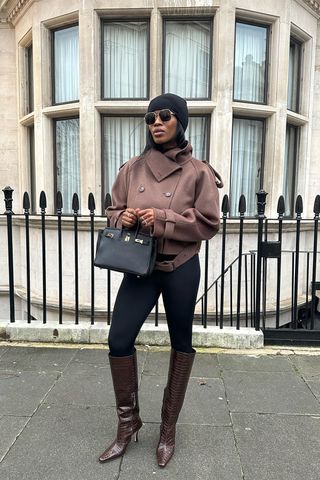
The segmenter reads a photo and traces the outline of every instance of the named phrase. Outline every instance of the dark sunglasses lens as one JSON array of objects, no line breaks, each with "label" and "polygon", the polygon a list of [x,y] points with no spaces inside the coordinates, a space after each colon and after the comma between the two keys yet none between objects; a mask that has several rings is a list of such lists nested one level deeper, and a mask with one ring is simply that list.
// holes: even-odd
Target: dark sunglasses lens
[{"label": "dark sunglasses lens", "polygon": [[169,121],[171,118],[171,114],[170,110],[166,109],[162,109],[164,110],[160,110],[159,115],[162,121]]},{"label": "dark sunglasses lens", "polygon": [[155,123],[156,116],[154,112],[150,112],[145,115],[145,121],[147,125],[151,125],[151,124]]}]

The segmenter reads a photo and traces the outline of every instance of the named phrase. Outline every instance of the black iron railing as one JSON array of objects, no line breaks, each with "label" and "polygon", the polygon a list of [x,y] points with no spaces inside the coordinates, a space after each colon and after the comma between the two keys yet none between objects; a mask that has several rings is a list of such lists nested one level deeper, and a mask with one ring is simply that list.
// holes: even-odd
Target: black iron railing
[{"label": "black iron railing", "polygon": [[[246,200],[242,194],[239,201],[239,214],[237,218],[229,217],[229,199],[226,194],[222,201],[222,215],[220,232],[213,240],[204,242],[201,256],[203,281],[196,308],[195,322],[200,322],[205,329],[208,325],[233,326],[237,328],[253,327],[258,331],[261,327],[270,337],[282,329],[319,331],[318,296],[320,292],[320,272],[318,242],[320,195],[315,198],[312,219],[304,219],[302,198],[298,195],[295,206],[295,218],[285,218],[285,206],[283,197],[278,198],[277,219],[267,219],[265,213],[267,192],[261,191],[257,193],[257,214],[255,218],[246,217]],[[35,254],[41,258],[41,323],[47,323],[47,307],[48,282],[53,274],[53,266],[48,260],[47,221],[56,233],[58,288],[56,302],[58,322],[62,324],[65,311],[64,295],[65,291],[64,261],[72,255],[74,259],[72,274],[74,295],[72,310],[75,324],[79,323],[80,316],[85,314],[93,325],[97,319],[96,298],[96,271],[94,261],[96,237],[99,223],[108,224],[107,216],[96,215],[95,200],[91,192],[88,197],[88,215],[80,214],[78,194],[74,194],[72,201],[72,214],[63,214],[63,199],[59,191],[56,198],[56,212],[48,215],[46,194],[42,190],[39,201],[40,213],[31,215],[29,195],[25,193],[23,197],[23,214],[13,213],[13,189],[7,186],[3,189],[6,210],[2,216],[7,218],[0,223],[1,245],[6,231],[7,255],[7,273],[1,272],[8,280],[10,322],[15,322],[16,317],[15,304],[16,299],[15,270],[19,268],[14,250],[15,240],[20,242],[19,246],[25,257],[25,278],[20,279],[25,294],[23,299],[26,305],[26,319],[29,324],[33,319],[33,287],[30,273],[33,267],[35,247],[30,240],[30,220],[41,229],[41,246]],[[88,234],[89,267],[84,280],[80,275],[83,259],[79,243],[79,217]],[[113,272],[106,271],[106,305],[99,316],[111,323]],[[64,227],[63,222],[67,220],[73,236],[73,244],[63,245]],[[81,296],[81,286],[84,282],[90,291],[90,305],[84,308]],[[157,327],[161,316],[158,302],[154,310],[154,322]],[[25,235],[14,237],[15,227],[18,223]],[[111,198],[107,193],[104,207],[111,205]]]}]

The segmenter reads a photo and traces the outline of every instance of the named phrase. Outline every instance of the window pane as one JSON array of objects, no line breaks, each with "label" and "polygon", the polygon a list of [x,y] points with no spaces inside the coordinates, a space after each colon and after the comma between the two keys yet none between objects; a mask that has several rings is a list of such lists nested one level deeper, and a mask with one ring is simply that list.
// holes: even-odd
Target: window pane
[{"label": "window pane", "polygon": [[211,21],[195,21],[191,22],[175,21],[169,20],[165,22],[165,40],[164,91],[174,93],[186,98],[210,98],[209,83],[211,64],[211,54],[210,50],[211,38]]},{"label": "window pane", "polygon": [[233,122],[232,159],[230,196],[230,208],[232,217],[238,215],[238,207],[240,195],[244,194],[246,198],[247,208],[247,215],[254,216],[257,210],[256,205],[256,193],[260,190],[261,181],[263,142],[263,138],[264,122],[260,120],[240,119],[235,118]]},{"label": "window pane", "polygon": [[122,164],[132,157],[141,153],[145,146],[146,140],[146,129],[144,119],[140,117],[104,117],[103,124],[103,138],[104,146],[103,150],[104,154],[103,165],[104,185],[106,190],[104,193],[111,193],[111,189],[119,169]]},{"label": "window pane", "polygon": [[208,160],[208,117],[189,117],[189,123],[185,135],[191,144],[193,148],[193,156],[201,160]]},{"label": "window pane", "polygon": [[104,63],[103,98],[147,98],[148,94],[148,87],[147,83],[148,71],[148,24],[145,22],[116,22],[112,23],[104,23],[104,37],[103,43]]},{"label": "window pane", "polygon": [[77,193],[80,197],[80,176],[79,133],[79,119],[74,119],[60,120],[56,121],[56,155],[57,177],[57,191],[61,191],[63,199],[63,211],[67,213],[72,213],[72,198],[74,193]]},{"label": "window pane", "polygon": [[292,41],[290,42],[289,61],[288,89],[288,109],[295,111],[299,111],[299,104],[300,82],[300,67],[301,49],[301,45]]},{"label": "window pane", "polygon": [[267,27],[256,26],[237,22],[236,25],[235,65],[234,80],[234,99],[238,100],[262,103],[266,102],[265,93],[266,72],[267,32]]},{"label": "window pane", "polygon": [[36,182],[35,159],[34,136],[34,125],[28,127],[28,131],[29,153],[29,175],[30,175],[29,179],[29,183],[30,187],[29,196],[31,204],[31,212],[35,214],[37,205],[36,202]]},{"label": "window pane", "polygon": [[298,127],[287,125],[286,134],[285,158],[284,173],[284,178],[283,189],[285,201],[285,215],[292,215],[293,213],[294,192],[295,180],[296,162],[298,142]]},{"label": "window pane", "polygon": [[33,82],[33,52],[32,45],[31,45],[26,49],[27,63],[27,97],[28,95],[27,102],[27,113],[33,112],[34,108],[34,103]]},{"label": "window pane", "polygon": [[68,28],[54,31],[54,103],[60,103],[79,100],[79,30],[78,26]]}]

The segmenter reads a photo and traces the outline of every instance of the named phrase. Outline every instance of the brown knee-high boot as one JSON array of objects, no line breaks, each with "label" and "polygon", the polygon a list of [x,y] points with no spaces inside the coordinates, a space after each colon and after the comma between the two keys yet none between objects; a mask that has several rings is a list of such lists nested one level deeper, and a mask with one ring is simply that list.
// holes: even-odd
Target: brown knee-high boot
[{"label": "brown knee-high boot", "polygon": [[163,401],[161,415],[160,437],[157,449],[157,460],[160,467],[165,467],[173,455],[175,446],[175,436],[177,420],[183,404],[188,383],[195,355],[196,351],[193,349],[192,353],[181,352],[171,349],[170,361],[167,384],[164,390]]},{"label": "brown knee-high boot", "polygon": [[136,349],[133,354],[129,356],[119,357],[111,356],[109,352],[109,358],[116,401],[117,414],[119,419],[116,439],[99,457],[100,462],[105,462],[109,460],[114,459],[122,455],[125,451],[127,446],[130,442],[133,435],[135,435],[135,441],[138,441],[138,431],[142,425],[142,421],[139,415],[138,388],[138,377],[137,368]]}]

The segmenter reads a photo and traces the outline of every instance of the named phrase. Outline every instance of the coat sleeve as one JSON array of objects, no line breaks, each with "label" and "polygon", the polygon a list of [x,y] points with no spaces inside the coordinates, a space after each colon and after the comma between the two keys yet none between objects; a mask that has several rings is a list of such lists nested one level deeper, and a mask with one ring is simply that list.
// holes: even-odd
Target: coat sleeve
[{"label": "coat sleeve", "polygon": [[122,213],[126,210],[127,206],[127,197],[128,187],[127,183],[128,169],[128,165],[124,164],[120,169],[117,176],[115,181],[112,187],[112,206],[107,208],[106,213],[110,221],[110,225],[113,227],[122,228]]},{"label": "coat sleeve", "polygon": [[178,213],[171,209],[160,209],[154,208],[155,218],[153,236],[189,242],[207,240],[213,237],[218,232],[220,223],[219,195],[214,176],[208,167],[200,168],[197,183],[194,204],[192,208],[189,208],[182,212]]}]

